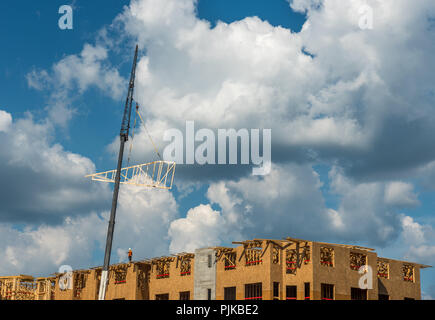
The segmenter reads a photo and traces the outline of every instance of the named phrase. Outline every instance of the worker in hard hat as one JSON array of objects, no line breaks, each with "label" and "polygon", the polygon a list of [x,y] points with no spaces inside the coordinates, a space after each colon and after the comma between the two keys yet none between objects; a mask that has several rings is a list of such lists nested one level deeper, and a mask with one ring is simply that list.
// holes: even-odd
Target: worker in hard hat
[{"label": "worker in hard hat", "polygon": [[128,251],[128,257],[130,263],[132,260],[132,250],[130,247]]}]

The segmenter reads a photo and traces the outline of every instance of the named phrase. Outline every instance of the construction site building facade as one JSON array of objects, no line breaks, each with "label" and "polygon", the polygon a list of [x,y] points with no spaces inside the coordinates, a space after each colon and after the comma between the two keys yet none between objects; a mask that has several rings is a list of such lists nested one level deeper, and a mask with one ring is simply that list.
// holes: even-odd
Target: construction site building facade
[{"label": "construction site building facade", "polygon": [[[106,300],[392,300],[421,299],[420,270],[429,266],[416,263],[378,257],[374,249],[351,245],[335,244],[288,238],[284,240],[257,239],[234,243],[236,247],[218,247],[198,249],[193,253],[182,253],[170,256],[118,264],[110,266]],[[0,300],[97,300],[102,268],[98,267],[85,270],[76,270],[69,273],[58,273],[46,278],[35,278],[25,275],[10,277],[0,277]]]}]

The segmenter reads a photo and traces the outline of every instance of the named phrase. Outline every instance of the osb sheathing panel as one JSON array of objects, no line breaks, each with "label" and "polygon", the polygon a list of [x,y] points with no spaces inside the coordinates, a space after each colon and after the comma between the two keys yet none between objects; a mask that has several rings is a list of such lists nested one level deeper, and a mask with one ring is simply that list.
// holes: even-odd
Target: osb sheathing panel
[{"label": "osb sheathing panel", "polygon": [[[322,283],[334,285],[334,298],[337,300],[350,300],[351,296],[351,287],[359,288],[359,281],[362,275],[358,273],[358,270],[352,270],[350,267],[350,251],[363,254],[367,256],[367,264],[373,269],[372,278],[373,290],[368,290],[368,300],[378,300],[377,279],[377,257],[376,253],[364,250],[360,250],[339,246],[314,243],[312,256],[313,256],[314,277],[313,282],[313,295],[314,299],[321,299],[321,285]],[[323,247],[334,248],[334,267],[325,266],[320,263],[320,248]]]},{"label": "osb sheathing panel", "polygon": [[[241,256],[244,250],[243,244],[235,248],[236,255],[236,268],[225,270],[225,265],[224,258],[222,258],[218,261],[216,270],[217,274],[216,281],[216,300],[224,300],[224,287],[236,287],[236,300],[245,300],[245,284],[256,283],[262,282],[262,294],[263,300],[268,300],[272,299],[272,288],[271,271],[272,259],[271,252],[272,244],[270,244],[264,252],[263,256],[261,257],[262,263],[255,265],[245,266],[245,255]],[[266,241],[263,241],[262,247],[266,248]]]},{"label": "osb sheathing panel", "polygon": [[415,282],[404,282],[401,269],[404,262],[396,261],[389,261],[390,265],[390,278],[378,280],[377,271],[377,253],[331,245],[327,246],[334,248],[334,267],[328,267],[320,264],[320,247],[326,246],[322,244],[314,243],[313,257],[314,275],[314,279],[313,286],[315,299],[321,299],[321,283],[334,284],[334,289],[335,299],[340,300],[349,300],[351,297],[351,287],[359,288],[359,282],[362,275],[357,272],[359,271],[350,269],[350,253],[355,252],[367,255],[367,263],[372,269],[372,281],[373,289],[368,290],[368,300],[377,300],[379,291],[379,281],[385,287],[391,299],[398,300],[402,300],[406,297],[420,299],[420,276],[419,267],[415,265]]},{"label": "osb sheathing panel", "polygon": [[74,299],[78,300],[96,300],[98,296],[99,285],[98,274],[96,270],[90,270],[90,271],[87,275],[86,284],[84,288],[81,291],[79,296]]},{"label": "osb sheathing panel", "polygon": [[379,278],[379,292],[383,294],[387,294],[390,296],[390,300],[402,300],[406,297],[408,298],[412,298],[417,300],[421,299],[420,276],[420,268],[414,265],[414,282],[404,281],[403,278],[402,267],[404,262],[400,261],[384,259],[383,260],[389,262],[389,279]]},{"label": "osb sheathing panel", "polygon": [[[73,291],[71,287],[71,289],[61,290],[60,287],[59,282],[62,276],[60,275],[56,276],[55,291],[54,297],[55,295],[55,300],[73,300]],[[74,273],[73,276],[74,278]]]},{"label": "osb sheathing panel", "polygon": [[106,296],[106,300],[122,299],[129,300],[137,300],[137,292],[136,288],[138,287],[137,278],[137,269],[133,263],[129,263],[127,267],[127,271],[126,278],[125,282],[121,283],[115,283],[115,274],[114,267],[110,268],[109,278],[109,282],[107,288]]},{"label": "osb sheathing panel", "polygon": [[37,281],[36,300],[51,300],[52,298],[52,291],[54,297],[54,290],[51,285],[51,280],[55,280],[52,278],[38,278]]},{"label": "osb sheathing panel", "polygon": [[156,265],[153,265],[149,280],[149,294],[150,300],[155,300],[156,295],[163,294],[169,294],[169,300],[179,300],[180,296],[180,292],[190,292],[190,299],[193,299],[194,281],[194,258],[191,258],[191,271],[190,275],[180,276],[181,264],[179,260],[177,267],[177,259],[175,256],[174,259],[171,263],[170,261],[169,274],[169,278],[165,278],[157,279],[157,270]]},{"label": "osb sheathing panel", "polygon": [[[262,282],[262,300],[273,300],[273,283],[276,282],[280,283],[279,294],[279,300],[286,300],[286,285],[296,285],[298,289],[297,298],[301,300],[305,299],[304,290],[304,282],[312,282],[313,269],[311,260],[306,264],[302,261],[300,266],[296,271],[296,274],[287,274],[286,255],[286,250],[293,249],[297,249],[294,243],[283,249],[279,249],[279,262],[275,264],[272,258],[273,243],[271,242],[267,246],[267,241],[263,241],[262,246],[264,252],[262,258],[262,263],[258,265],[245,266],[245,255],[241,256],[244,249],[243,244],[235,249],[237,256],[237,265],[236,269],[225,270],[223,258],[217,263],[217,283],[216,298],[220,300],[224,299],[224,287],[236,287],[236,300],[244,300],[245,296],[245,284]],[[301,244],[300,252],[301,256],[301,260],[305,259],[302,255],[303,249]],[[308,247],[312,244],[308,242]]]},{"label": "osb sheathing panel", "polygon": [[89,270],[87,276],[86,285],[81,291],[79,295],[75,296],[74,293],[74,282],[79,273],[73,270],[72,279],[72,289],[61,290],[60,287],[59,282],[62,276],[63,275],[57,275],[54,292],[54,300],[95,300],[98,295],[98,287],[96,283],[96,270]]},{"label": "osb sheathing panel", "polygon": [[[312,252],[313,250],[311,241],[307,244],[310,248],[310,260],[308,263],[304,263],[304,261],[301,261],[300,268],[297,268],[295,274],[287,274],[286,257],[286,250],[296,250],[296,244],[292,244],[283,250],[281,250],[280,265],[280,270],[282,279],[280,287],[280,300],[286,300],[286,286],[297,286],[297,300],[305,300],[305,289],[304,284],[308,282],[310,285],[310,297],[314,296],[313,295],[313,285],[312,287],[313,279],[313,263]],[[302,254],[304,248],[300,247],[300,253]],[[301,260],[305,260],[305,258],[301,256]],[[305,244],[306,243],[301,243],[301,246]]]},{"label": "osb sheathing panel", "polygon": [[[126,283],[115,283],[114,271],[112,265],[110,272],[109,281],[106,293],[106,300],[120,299],[131,300],[139,300],[148,299],[148,294],[147,281],[144,287],[138,287],[137,272],[140,268],[146,268],[146,266],[137,267],[132,262],[127,268]],[[100,270],[95,270],[90,270],[87,274],[86,285],[80,292],[80,294],[74,297],[74,289],[60,290],[59,283],[60,276],[56,279],[55,296],[55,300],[97,300],[100,282]],[[78,272],[73,272],[73,281],[78,276]]]},{"label": "osb sheathing panel", "polygon": [[[244,300],[245,284],[262,282],[263,299],[272,299],[273,290],[273,282],[280,282],[280,299],[286,299],[286,285],[297,285],[297,299],[304,299],[304,283],[309,282],[311,291],[310,295],[311,299],[321,299],[321,283],[333,284],[335,288],[335,299],[350,299],[350,293],[351,287],[359,288],[360,275],[357,270],[350,269],[350,252],[366,254],[368,264],[372,269],[373,290],[368,291],[368,299],[378,299],[378,293],[388,294],[392,300],[401,300],[406,297],[420,300],[420,266],[407,263],[414,266],[414,282],[403,281],[402,265],[406,262],[381,258],[389,264],[389,279],[377,278],[377,256],[375,252],[350,248],[337,245],[308,242],[311,248],[310,253],[310,262],[306,264],[302,262],[295,275],[286,273],[286,249],[296,249],[295,243],[279,251],[279,264],[272,263],[272,241],[267,247],[267,241],[263,241],[262,246],[266,249],[262,257],[262,263],[258,265],[246,266],[243,245],[234,248],[237,254],[236,261],[237,265],[236,269],[225,270],[223,257],[218,261],[216,267],[216,299],[220,300],[224,298],[224,288],[236,286],[236,299]],[[170,265],[170,278],[157,279],[156,266],[154,265],[144,288],[139,288],[137,279],[139,266],[134,263],[128,265],[126,283],[115,284],[114,276],[111,271],[106,299],[155,299],[156,294],[169,294],[170,300],[178,300],[180,292],[190,291],[191,300],[194,295],[194,258],[191,259],[191,274],[186,276],[180,276],[180,264],[175,256]],[[73,289],[60,290],[59,284],[60,274],[56,278],[56,283],[54,291],[54,300],[93,300],[98,298],[99,281],[98,277],[100,270],[89,270],[85,287],[81,291],[80,297],[73,298]],[[328,267],[320,264],[320,248],[326,246],[334,249],[334,267]],[[38,293],[38,297],[47,299],[48,297]],[[140,264],[140,268],[150,268],[146,265]],[[74,272],[72,281],[78,273]]]}]

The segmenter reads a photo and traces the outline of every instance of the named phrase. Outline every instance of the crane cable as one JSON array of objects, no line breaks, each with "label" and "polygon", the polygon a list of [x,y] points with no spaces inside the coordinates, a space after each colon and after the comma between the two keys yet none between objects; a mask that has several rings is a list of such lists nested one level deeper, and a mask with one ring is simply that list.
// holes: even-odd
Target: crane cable
[{"label": "crane cable", "polygon": [[134,136],[134,130],[136,126],[137,116],[139,116],[141,122],[151,142],[153,146],[154,150],[158,156],[161,161],[162,159],[158,149],[153,141],[153,140],[146,126],[140,113],[139,112],[139,106],[140,105],[136,104],[136,109],[134,125],[132,135],[132,141],[130,145],[130,147],[128,159],[128,164],[129,164],[131,156],[133,146]]}]

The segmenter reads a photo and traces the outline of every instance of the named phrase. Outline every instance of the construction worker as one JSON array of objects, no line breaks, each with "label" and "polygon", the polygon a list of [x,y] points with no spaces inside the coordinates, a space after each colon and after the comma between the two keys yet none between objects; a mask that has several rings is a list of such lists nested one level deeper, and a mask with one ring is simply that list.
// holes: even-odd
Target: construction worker
[{"label": "construction worker", "polygon": [[128,251],[128,257],[130,263],[132,260],[132,250],[130,247]]}]

